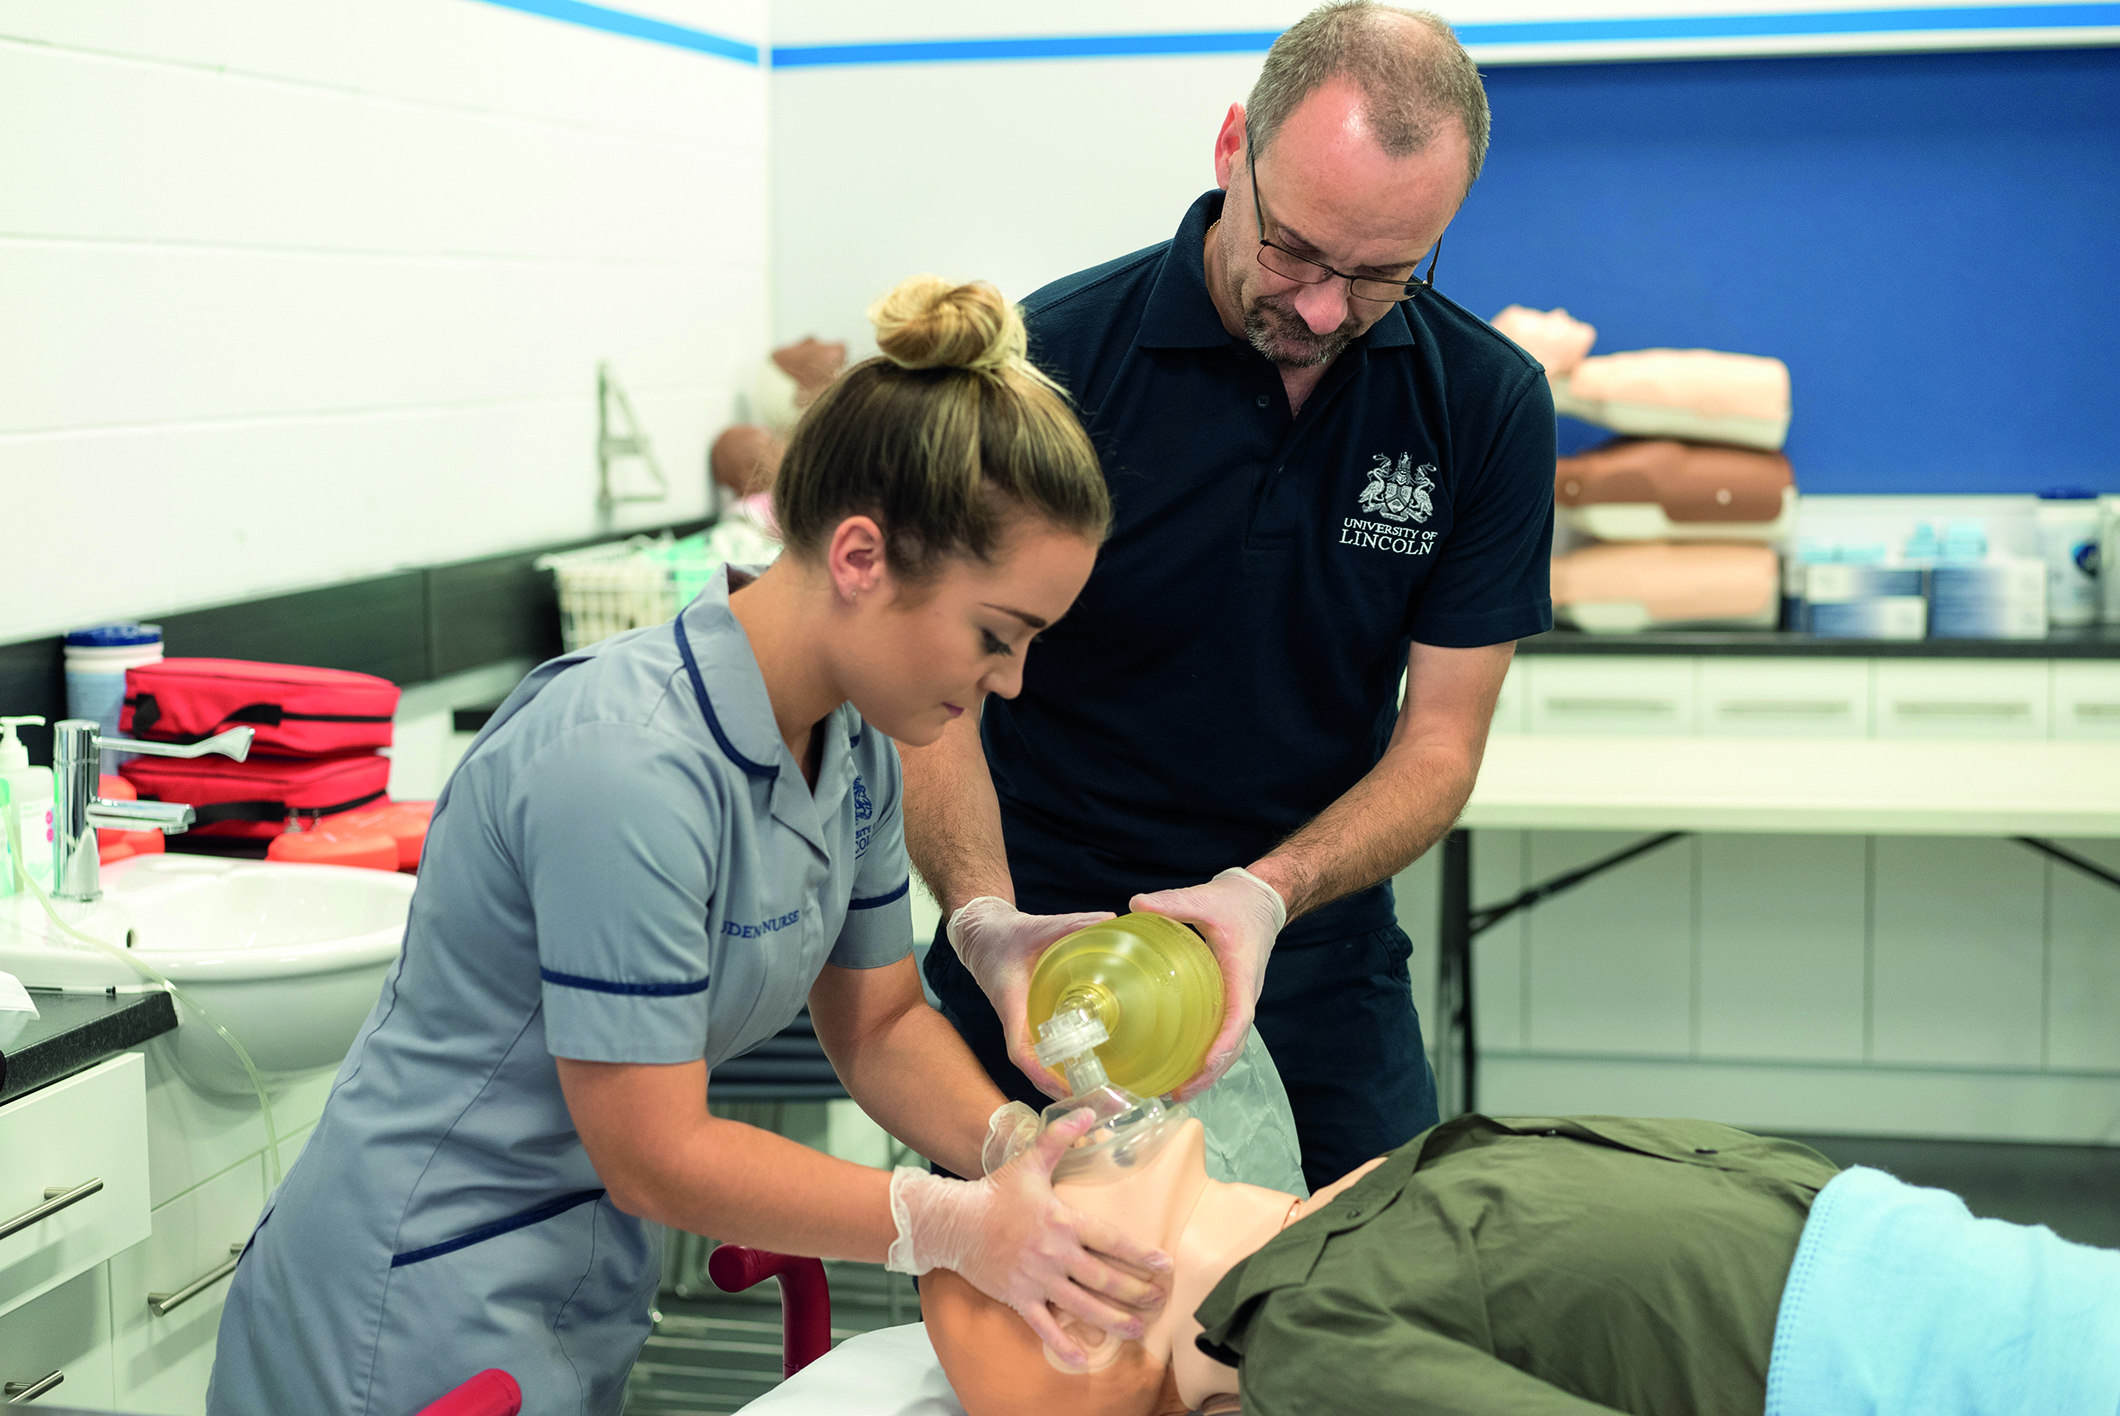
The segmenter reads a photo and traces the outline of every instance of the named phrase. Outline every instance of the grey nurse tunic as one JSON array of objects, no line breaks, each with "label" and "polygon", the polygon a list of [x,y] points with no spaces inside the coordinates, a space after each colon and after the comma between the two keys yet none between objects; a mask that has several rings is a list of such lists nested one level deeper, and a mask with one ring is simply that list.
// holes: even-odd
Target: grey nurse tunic
[{"label": "grey nurse tunic", "polygon": [[434,814],[402,952],[337,1078],[320,1122],[256,1229],[230,1288],[208,1405],[217,1416],[408,1416],[483,1368],[502,1367],[523,1386],[526,1413],[617,1413],[660,1271],[663,1228],[620,1212],[608,1198],[569,1117],[553,1059],[713,1066],[770,1036],[795,1017],[822,966],[880,967],[911,951],[899,764],[893,745],[844,705],[828,718],[814,796],[779,735],[759,670],[729,605],[725,573],[674,620],[543,664],[506,700],[453,774]]}]

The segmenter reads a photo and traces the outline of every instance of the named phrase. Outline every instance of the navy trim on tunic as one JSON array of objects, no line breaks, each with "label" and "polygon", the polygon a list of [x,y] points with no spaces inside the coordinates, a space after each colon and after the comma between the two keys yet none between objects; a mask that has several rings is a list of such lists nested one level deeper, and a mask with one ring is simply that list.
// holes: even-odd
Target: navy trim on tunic
[{"label": "navy trim on tunic", "polygon": [[749,776],[767,779],[778,778],[779,768],[754,762],[739,752],[723,729],[713,708],[694,654],[683,628],[681,615],[672,620],[673,633],[697,700],[712,734],[724,753]]},{"label": "navy trim on tunic", "polygon": [[472,1246],[556,1216],[580,1205],[602,1199],[606,1193],[602,1188],[577,1192],[563,1196],[440,1243],[393,1255],[390,1265],[393,1269],[415,1264]]},{"label": "navy trim on tunic", "polygon": [[540,967],[540,978],[545,982],[589,991],[632,996],[685,996],[703,991],[709,986],[710,976],[703,976],[696,980],[668,983],[633,983],[605,980],[565,973]]},{"label": "navy trim on tunic", "polygon": [[905,896],[909,892],[910,880],[909,876],[907,881],[892,891],[878,896],[849,899],[848,910],[877,908],[891,903]]}]

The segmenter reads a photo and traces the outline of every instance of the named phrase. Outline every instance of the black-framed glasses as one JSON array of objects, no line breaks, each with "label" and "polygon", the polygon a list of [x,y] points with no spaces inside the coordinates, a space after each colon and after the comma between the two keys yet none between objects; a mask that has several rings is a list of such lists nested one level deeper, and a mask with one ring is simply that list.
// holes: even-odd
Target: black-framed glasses
[{"label": "black-framed glasses", "polygon": [[1246,132],[1247,162],[1252,188],[1255,219],[1258,229],[1260,264],[1272,273],[1302,284],[1318,284],[1334,278],[1348,280],[1350,298],[1378,303],[1398,303],[1415,299],[1424,291],[1433,291],[1436,264],[1439,260],[1441,237],[1437,239],[1426,276],[1397,281],[1349,274],[1284,249],[1267,240],[1263,220],[1263,208],[1256,175],[1255,148],[1248,128]]}]

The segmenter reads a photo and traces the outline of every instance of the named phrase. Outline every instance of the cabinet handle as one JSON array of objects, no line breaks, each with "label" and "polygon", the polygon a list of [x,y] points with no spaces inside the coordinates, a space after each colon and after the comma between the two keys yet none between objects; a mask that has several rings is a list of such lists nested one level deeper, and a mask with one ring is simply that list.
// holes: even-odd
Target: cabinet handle
[{"label": "cabinet handle", "polygon": [[52,1215],[101,1191],[104,1185],[100,1178],[95,1178],[73,1188],[59,1187],[48,1188],[44,1191],[45,1203],[0,1224],[0,1240],[4,1240]]},{"label": "cabinet handle", "polygon": [[148,1308],[156,1316],[164,1316],[234,1272],[244,1247],[243,1243],[232,1243],[229,1247],[231,1257],[207,1273],[173,1293],[151,1293],[147,1295]]},{"label": "cabinet handle", "polygon": [[2120,703],[2107,703],[2079,702],[2074,705],[2075,716],[2086,718],[2120,717]]},{"label": "cabinet handle", "polygon": [[1569,697],[1551,697],[1546,700],[1547,709],[1554,712],[1615,713],[1668,713],[1676,711],[1677,703],[1672,700],[1637,698]]},{"label": "cabinet handle", "polygon": [[1903,701],[1893,703],[1893,712],[1903,716],[1980,717],[1995,718],[2029,716],[2031,705],[2021,702],[1969,702]]},{"label": "cabinet handle", "polygon": [[6,1404],[21,1404],[29,1402],[59,1386],[64,1380],[63,1370],[55,1370],[40,1380],[30,1383],[7,1382],[0,1390],[4,1395]]},{"label": "cabinet handle", "polygon": [[1836,716],[1852,713],[1852,703],[1845,700],[1730,700],[1717,703],[1717,711],[1726,716],[1777,715]]}]

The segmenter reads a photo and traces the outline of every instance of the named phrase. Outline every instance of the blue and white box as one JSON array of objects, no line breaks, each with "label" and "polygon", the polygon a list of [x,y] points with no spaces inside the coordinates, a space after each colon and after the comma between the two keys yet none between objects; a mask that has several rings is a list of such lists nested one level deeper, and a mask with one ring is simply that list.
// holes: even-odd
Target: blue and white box
[{"label": "blue and white box", "polygon": [[1926,637],[1928,623],[1927,574],[1922,568],[1835,563],[1805,566],[1804,630],[1817,637],[1904,640],[1917,640]]},{"label": "blue and white box", "polygon": [[1929,637],[1943,639],[2042,639],[2048,634],[2048,568],[2044,560],[2025,557],[1993,556],[1976,562],[1937,564],[1930,573]]}]

